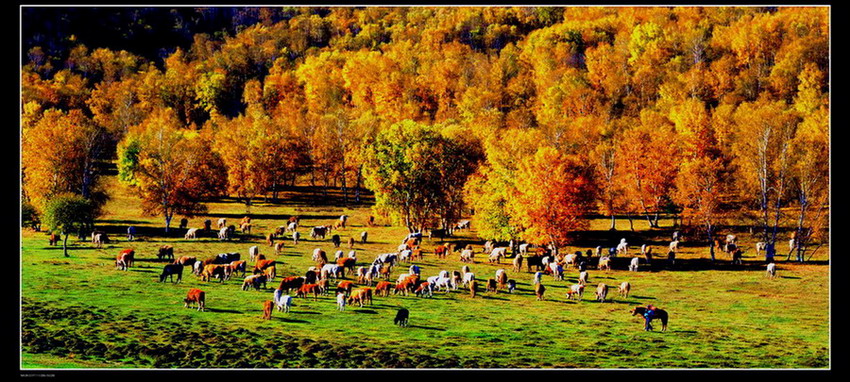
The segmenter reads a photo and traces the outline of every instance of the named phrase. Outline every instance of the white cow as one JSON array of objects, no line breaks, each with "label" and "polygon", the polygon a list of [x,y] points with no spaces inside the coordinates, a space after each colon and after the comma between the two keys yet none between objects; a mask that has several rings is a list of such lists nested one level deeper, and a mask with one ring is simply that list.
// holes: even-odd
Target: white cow
[{"label": "white cow", "polygon": [[229,234],[227,226],[222,228],[220,228],[218,234],[218,238],[221,240],[225,240],[229,239]]},{"label": "white cow", "polygon": [[631,286],[629,282],[627,281],[623,281],[618,288],[619,295],[623,296],[624,298],[628,298],[628,296],[630,292]]},{"label": "white cow", "polygon": [[344,254],[344,251],[342,250],[338,250],[335,252],[334,261],[338,261],[339,259],[343,258]]},{"label": "white cow", "polygon": [[576,261],[577,255],[573,253],[574,254],[567,254],[564,258],[564,265],[566,266],[575,265],[576,263]]},{"label": "white cow", "polygon": [[776,277],[776,264],[774,263],[769,263],[767,266],[767,273],[768,277],[772,279]]},{"label": "white cow", "polygon": [[608,289],[607,285],[603,283],[600,283],[597,288],[596,293],[597,301],[604,302],[605,302],[606,296],[607,298]]},{"label": "white cow", "polygon": [[678,248],[679,242],[678,240],[673,240],[675,241],[671,241],[669,245],[669,249],[670,251],[675,253],[678,252]]},{"label": "white cow", "polygon": [[292,303],[292,297],[289,295],[283,295],[283,291],[280,289],[276,289],[274,293],[274,303],[276,306],[278,311],[282,311],[288,313],[290,310]]},{"label": "white cow", "polygon": [[632,258],[632,259],[628,268],[629,268],[629,271],[637,272],[638,270],[639,262],[639,258],[635,257],[636,258]]},{"label": "white cow", "polygon": [[757,254],[758,257],[760,257],[762,251],[766,251],[767,244],[764,242],[757,242],[756,244],[755,242],[755,247]]},{"label": "white cow", "polygon": [[351,250],[346,257],[354,259],[356,260],[356,252],[355,250]]},{"label": "white cow", "polygon": [[475,277],[473,273],[471,272],[465,272],[463,276],[463,286],[468,286],[470,282],[474,281],[475,279]]},{"label": "white cow", "polygon": [[587,285],[589,276],[587,271],[584,271],[579,274],[579,276],[578,283],[581,285]]},{"label": "white cow", "polygon": [[298,226],[297,222],[291,222],[286,226],[285,231],[288,232],[295,232]]},{"label": "white cow", "polygon": [[409,274],[420,274],[420,267],[414,264],[409,267]]},{"label": "white cow", "polygon": [[198,228],[190,228],[185,235],[185,239],[196,239],[197,237]]},{"label": "white cow", "polygon": [[399,261],[404,262],[410,262],[410,258],[412,253],[412,251],[408,249],[400,251],[399,256]]},{"label": "white cow", "polygon": [[322,266],[320,274],[321,279],[325,279],[329,278],[338,279],[341,275],[341,268],[336,264],[326,264]]},{"label": "white cow", "polygon": [[519,245],[519,254],[523,256],[527,256],[529,244],[528,243],[524,243]]},{"label": "white cow", "polygon": [[292,235],[293,241],[295,245],[297,245],[299,241],[300,237],[300,233],[298,232],[293,232]]},{"label": "white cow", "polygon": [[220,229],[226,226],[226,218],[219,218],[217,222],[217,227]]},{"label": "white cow", "polygon": [[549,264],[550,272],[551,270],[554,279],[557,280],[563,280],[563,269],[560,264],[554,262]]},{"label": "white cow", "polygon": [[260,254],[258,246],[251,246],[250,248],[249,246],[249,251],[250,261],[255,261],[256,257]]},{"label": "white cow", "polygon": [[341,292],[337,294],[337,298],[336,298],[339,312],[340,311],[344,311],[346,302],[345,293]]},{"label": "white cow", "polygon": [[584,288],[584,284],[573,284],[567,294],[568,299],[573,299],[573,297],[577,297],[577,298],[580,302],[582,299],[583,292]]},{"label": "white cow", "polygon": [[490,254],[488,259],[491,263],[492,262],[500,263],[500,259],[506,256],[506,252],[507,248],[505,247],[499,247],[493,249]]},{"label": "white cow", "polygon": [[474,251],[470,249],[465,249],[461,252],[460,259],[463,262],[473,262],[474,256]]},{"label": "white cow", "polygon": [[628,252],[628,243],[627,243],[625,238],[622,238],[620,242],[616,247],[616,251],[618,255],[623,254],[627,254]]}]

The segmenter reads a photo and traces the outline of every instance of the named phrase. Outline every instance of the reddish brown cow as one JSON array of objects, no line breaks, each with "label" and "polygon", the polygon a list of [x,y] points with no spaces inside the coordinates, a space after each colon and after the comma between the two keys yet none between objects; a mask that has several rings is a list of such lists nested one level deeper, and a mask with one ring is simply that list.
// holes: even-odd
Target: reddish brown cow
[{"label": "reddish brown cow", "polygon": [[246,272],[246,262],[242,260],[238,260],[240,261],[234,261],[229,264],[230,272],[231,274],[235,274],[237,272],[241,272],[241,276],[245,277],[244,276]]},{"label": "reddish brown cow", "polygon": [[296,289],[300,288],[303,284],[305,278],[293,276],[291,277],[286,277],[282,279],[278,288],[276,289],[280,289],[289,293],[292,289]]},{"label": "reddish brown cow", "polygon": [[198,311],[205,311],[205,292],[197,288],[193,288],[188,291],[187,297],[184,300],[184,307],[189,308],[191,304],[198,303]]},{"label": "reddish brown cow", "polygon": [[57,245],[59,239],[59,235],[55,234],[56,233],[51,233],[49,236],[49,245],[52,246],[53,246]]},{"label": "reddish brown cow", "polygon": [[438,258],[443,259],[447,256],[448,248],[444,245],[440,245],[435,248],[435,254]]},{"label": "reddish brown cow", "polygon": [[266,243],[271,247],[275,246],[274,245],[275,233],[273,232],[266,235]]},{"label": "reddish brown cow", "polygon": [[276,265],[276,262],[273,260],[258,260],[255,264],[254,268],[253,273],[257,274],[258,273],[262,273],[265,269]]},{"label": "reddish brown cow", "polygon": [[367,301],[371,306],[372,302],[372,288],[363,288],[357,290],[352,293],[348,300],[348,304],[352,304],[356,301],[361,308]]},{"label": "reddish brown cow", "polygon": [[386,281],[382,281],[377,284],[376,289],[376,295],[385,297],[389,296],[390,290],[393,286],[393,283]]},{"label": "reddish brown cow", "polygon": [[212,277],[218,278],[220,282],[222,282],[230,277],[230,271],[229,265],[219,264],[209,264],[204,266],[201,276],[202,281],[209,281]]},{"label": "reddish brown cow", "polygon": [[336,291],[337,295],[339,293],[344,293],[346,297],[347,295],[348,297],[351,293],[354,285],[354,283],[350,281],[343,281],[339,283],[338,283]]},{"label": "reddish brown cow", "polygon": [[196,261],[196,257],[192,256],[182,256],[173,263],[178,264],[185,266],[193,266]]},{"label": "reddish brown cow", "polygon": [[411,254],[410,259],[413,260],[421,260],[423,259],[422,250],[417,246],[411,250]]},{"label": "reddish brown cow", "polygon": [[349,272],[350,273],[354,273],[355,269],[356,261],[356,259],[352,258],[342,258],[337,261],[337,265],[343,268]]},{"label": "reddish brown cow", "polygon": [[299,288],[297,293],[297,297],[301,298],[305,298],[309,294],[314,294],[314,300],[317,300],[320,293],[319,285],[315,284],[305,284]]},{"label": "reddish brown cow", "polygon": [[119,254],[116,259],[116,265],[118,269],[126,271],[128,268],[134,264],[134,255],[135,253],[133,249],[123,249]]},{"label": "reddish brown cow", "polygon": [[157,256],[159,260],[161,260],[165,258],[168,258],[173,261],[174,260],[173,247],[174,246],[168,245],[164,245],[159,248],[159,250]]},{"label": "reddish brown cow", "polygon": [[354,237],[350,237],[348,242],[350,250],[351,249],[353,249],[356,243],[356,239],[355,241]]},{"label": "reddish brown cow", "polygon": [[272,313],[274,305],[274,301],[268,300],[263,302],[263,319],[268,320],[272,319],[271,318]]},{"label": "reddish brown cow", "polygon": [[544,299],[544,296],[545,288],[542,283],[539,283],[535,285],[535,294],[537,298],[538,302]]},{"label": "reddish brown cow", "polygon": [[488,279],[486,291],[489,292],[497,292],[497,282],[495,279],[491,278],[492,279]]},{"label": "reddish brown cow", "polygon": [[469,282],[470,297],[475,298],[477,293],[477,282],[474,280],[473,280]]}]

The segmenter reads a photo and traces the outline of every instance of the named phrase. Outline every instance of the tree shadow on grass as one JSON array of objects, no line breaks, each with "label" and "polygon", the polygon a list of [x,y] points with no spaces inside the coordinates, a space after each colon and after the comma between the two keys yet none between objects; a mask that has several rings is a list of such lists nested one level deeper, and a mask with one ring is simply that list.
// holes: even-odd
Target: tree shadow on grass
[{"label": "tree shadow on grass", "polygon": [[483,295],[482,298],[490,300],[496,300],[507,301],[510,299],[499,297]]},{"label": "tree shadow on grass", "polygon": [[357,313],[372,314],[377,314],[378,312],[374,310],[370,309],[353,309],[351,310]]},{"label": "tree shadow on grass", "polygon": [[632,295],[629,297],[637,299],[649,299],[653,300],[657,299],[655,297],[645,296]]},{"label": "tree shadow on grass", "polygon": [[787,279],[801,279],[801,277],[793,276],[780,276],[780,278]]},{"label": "tree shadow on grass", "polygon": [[206,311],[217,313],[233,313],[240,314],[244,312],[236,310],[228,309],[208,308],[206,308]]},{"label": "tree shadow on grass", "polygon": [[307,311],[291,311],[290,314],[295,314],[314,315],[319,315],[321,314],[317,312]]},{"label": "tree shadow on grass", "polygon": [[[285,318],[281,317],[274,317],[273,315],[272,319],[282,321],[288,323],[299,323],[306,324],[310,323],[309,321],[294,319]],[[284,314],[288,314],[286,313],[281,313]],[[289,312],[292,313],[294,312]]]},{"label": "tree shadow on grass", "polygon": [[431,327],[415,325],[409,325],[408,328],[415,328],[429,330],[442,331],[446,331],[446,329],[442,328]]}]

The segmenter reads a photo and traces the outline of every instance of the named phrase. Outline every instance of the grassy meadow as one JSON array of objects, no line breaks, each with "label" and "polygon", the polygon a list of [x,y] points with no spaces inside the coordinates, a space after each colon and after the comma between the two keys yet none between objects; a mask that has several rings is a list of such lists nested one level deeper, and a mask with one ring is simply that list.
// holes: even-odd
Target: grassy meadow
[{"label": "grassy meadow", "polygon": [[[74,240],[68,259],[62,256],[61,246],[49,247],[46,234],[24,230],[21,238],[22,368],[570,368],[825,368],[830,366],[829,248],[821,248],[809,264],[778,263],[778,278],[765,278],[764,265],[751,249],[745,254],[743,266],[732,267],[724,254],[716,266],[708,267],[708,248],[684,241],[674,269],[642,267],[639,272],[628,272],[623,258],[612,271],[589,270],[590,282],[582,301],[567,301],[565,291],[579,277],[576,269],[566,269],[564,282],[544,275],[545,301],[535,301],[530,272],[513,273],[509,258],[500,265],[487,263],[474,227],[448,240],[473,243],[478,251],[471,269],[479,280],[491,278],[498,268],[504,268],[519,288],[513,293],[485,293],[479,281],[479,295],[472,299],[467,291],[436,293],[431,299],[406,296],[374,297],[374,304],[338,311],[333,294],[313,299],[295,299],[291,313],[274,312],[271,321],[262,321],[262,302],[270,299],[279,279],[268,283],[266,291],[242,291],[240,276],[225,282],[203,282],[186,269],[182,283],[157,283],[163,264],[155,257],[159,245],[173,244],[176,257],[187,255],[205,258],[224,252],[238,252],[247,260],[249,247],[257,244],[268,258],[278,260],[277,276],[302,275],[311,264],[312,249],[321,247],[332,257],[335,249],[329,240],[309,240],[309,227],[333,223],[342,213],[350,216],[348,228],[339,231],[347,253],[346,239],[367,230],[369,243],[356,245],[358,266],[369,264],[377,254],[393,251],[407,231],[379,219],[377,228],[364,226],[371,211],[368,204],[352,207],[316,202],[322,198],[309,192],[283,193],[280,204],[258,202],[250,207],[254,234],[224,243],[210,236],[186,241],[175,217],[170,237],[164,237],[162,218],[143,216],[135,196],[108,176],[112,198],[96,226],[109,232],[112,243],[99,248]],[[585,250],[598,245],[611,246],[626,236],[634,253],[645,242],[655,245],[655,253],[665,253],[670,230],[648,231],[644,220],[635,219],[635,232],[628,231],[628,221],[618,221],[618,232],[608,234],[609,219],[600,219],[566,251]],[[288,237],[282,255],[275,256],[262,237],[292,215],[302,216],[302,240],[296,247]],[[644,332],[642,318],[630,316],[630,307],[652,303],[671,314],[668,332]],[[432,255],[438,241],[423,240],[425,259],[417,262],[424,278],[445,270],[459,270],[462,265],[456,253],[443,260]],[[210,218],[226,217],[234,225],[246,212],[246,207],[232,199],[208,203]],[[206,291],[207,312],[183,308],[183,299],[192,286]],[[136,265],[125,272],[115,269],[114,257],[123,247],[136,249]],[[594,302],[593,292],[600,281],[611,286],[610,302]],[[392,324],[397,308],[410,309],[410,326],[402,329]],[[139,227],[139,240],[129,243],[122,234],[129,223]],[[616,288],[623,280],[632,283],[632,296],[618,298]],[[391,281],[407,270],[407,263],[394,268]],[[739,239],[744,246],[752,247],[750,236],[741,232]],[[200,227],[205,217],[190,218],[189,227]]]}]

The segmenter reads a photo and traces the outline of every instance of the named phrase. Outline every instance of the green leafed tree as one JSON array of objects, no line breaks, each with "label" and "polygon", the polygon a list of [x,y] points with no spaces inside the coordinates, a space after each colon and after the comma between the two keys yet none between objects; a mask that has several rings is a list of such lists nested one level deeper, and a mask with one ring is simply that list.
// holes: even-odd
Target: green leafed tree
[{"label": "green leafed tree", "polygon": [[63,237],[63,252],[65,257],[69,257],[67,247],[68,236],[72,233],[82,234],[82,232],[92,229],[95,220],[99,213],[99,211],[95,204],[89,200],[78,195],[68,194],[63,194],[47,201],[45,208],[43,219],[43,224],[51,231],[60,233]]}]

